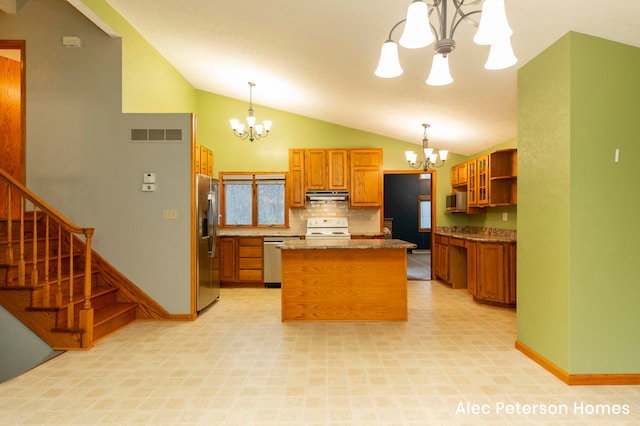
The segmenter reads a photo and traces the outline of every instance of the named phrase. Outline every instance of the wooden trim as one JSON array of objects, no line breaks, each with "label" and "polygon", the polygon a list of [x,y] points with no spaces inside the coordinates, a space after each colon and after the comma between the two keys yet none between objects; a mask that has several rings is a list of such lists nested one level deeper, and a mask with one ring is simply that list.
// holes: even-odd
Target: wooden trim
[{"label": "wooden trim", "polygon": [[640,374],[569,374],[518,340],[515,340],[515,348],[522,352],[526,356],[547,370],[566,384],[571,385],[640,385]]},{"label": "wooden trim", "polygon": [[195,114],[191,114],[191,191],[190,198],[191,220],[191,250],[190,261],[191,279],[190,312],[190,316],[197,316],[197,291],[198,287],[197,278],[197,233],[198,223],[197,225],[196,197],[197,190],[196,185],[196,175],[195,164],[196,148],[197,144],[196,135],[197,119]]}]

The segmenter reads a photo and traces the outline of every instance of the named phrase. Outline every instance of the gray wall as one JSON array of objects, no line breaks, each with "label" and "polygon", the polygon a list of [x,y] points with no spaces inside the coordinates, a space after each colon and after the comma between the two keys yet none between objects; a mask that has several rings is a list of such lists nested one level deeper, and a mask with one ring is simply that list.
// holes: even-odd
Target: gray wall
[{"label": "gray wall", "polygon": [[19,321],[10,313],[0,306],[0,324],[2,324],[2,329],[0,332],[0,383],[12,378],[28,370],[60,352],[54,351],[44,342]]},{"label": "gray wall", "polygon": [[[189,314],[191,309],[190,260],[190,227],[191,143],[189,114],[121,114],[121,39],[109,37],[64,0],[30,0],[14,15],[0,14],[0,39],[26,39],[27,116],[26,121],[27,148],[27,187],[78,225],[95,228],[94,247],[102,256],[172,314]],[[130,127],[141,128],[182,128],[183,143],[129,143]],[[141,191],[143,172],[154,172],[158,175],[157,192],[145,193]],[[81,48],[65,48],[62,44],[62,35],[78,35],[83,43]],[[162,209],[177,209],[179,220],[171,221],[162,220]]]}]

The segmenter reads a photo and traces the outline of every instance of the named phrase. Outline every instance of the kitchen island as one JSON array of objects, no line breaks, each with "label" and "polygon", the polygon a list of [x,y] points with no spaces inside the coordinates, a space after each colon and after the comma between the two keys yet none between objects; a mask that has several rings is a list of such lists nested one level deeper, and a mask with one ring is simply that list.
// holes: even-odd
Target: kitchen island
[{"label": "kitchen island", "polygon": [[285,241],[280,246],[282,253],[282,280],[281,287],[282,321],[339,320],[386,320],[407,321],[407,249],[417,247],[412,243],[395,239],[315,239],[311,240]]}]

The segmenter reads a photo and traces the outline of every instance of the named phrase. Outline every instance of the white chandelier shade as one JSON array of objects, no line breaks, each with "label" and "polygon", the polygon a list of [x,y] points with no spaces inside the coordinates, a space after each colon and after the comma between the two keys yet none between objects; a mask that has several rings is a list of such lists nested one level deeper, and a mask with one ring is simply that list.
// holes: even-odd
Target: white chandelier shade
[{"label": "white chandelier shade", "polygon": [[401,75],[403,72],[399,62],[398,51],[398,46],[394,41],[389,40],[383,44],[381,50],[381,54],[378,66],[375,72],[376,76],[384,78],[392,78]]},{"label": "white chandelier shade", "polygon": [[[434,43],[434,57],[431,70],[426,84],[440,86],[449,84],[454,81],[450,73],[448,57],[455,49],[454,32],[462,21],[471,21],[470,17],[480,14],[480,23],[473,39],[478,45],[490,45],[489,56],[484,68],[491,70],[505,69],[518,63],[511,44],[512,30],[507,21],[504,0],[483,0],[482,9],[463,11],[464,1],[454,0],[431,0],[433,4],[420,0],[413,0],[407,10],[407,17],[394,25],[387,40],[383,45],[375,75],[384,78],[392,78],[403,74],[398,55],[398,48],[392,37],[396,27],[404,22],[404,30],[399,40],[400,47],[409,48],[422,48]],[[455,10],[449,23],[447,9],[452,6]],[[431,16],[434,22],[429,21]]]},{"label": "white chandelier shade", "polygon": [[447,85],[453,82],[449,67],[448,56],[445,56],[439,53],[436,53],[433,58],[431,70],[426,82],[429,85],[436,86],[440,86]]},{"label": "white chandelier shade", "polygon": [[429,13],[428,6],[424,1],[416,0],[409,5],[407,12],[407,16],[403,33],[399,41],[401,46],[407,48],[420,48],[425,47],[431,44],[436,40],[429,24]]},{"label": "white chandelier shade", "polygon": [[484,0],[480,23],[477,31],[473,39],[476,44],[483,45],[490,45],[498,41],[511,37],[513,31],[508,23],[505,9],[504,0]]}]

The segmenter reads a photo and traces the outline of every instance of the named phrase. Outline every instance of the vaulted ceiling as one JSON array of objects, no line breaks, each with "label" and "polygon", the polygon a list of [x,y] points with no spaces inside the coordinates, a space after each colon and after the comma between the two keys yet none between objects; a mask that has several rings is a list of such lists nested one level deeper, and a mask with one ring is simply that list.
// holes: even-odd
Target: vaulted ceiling
[{"label": "vaulted ceiling", "polygon": [[[131,24],[196,88],[234,98],[248,100],[248,81],[255,82],[254,103],[410,142],[420,143],[423,122],[431,124],[429,135],[432,146],[467,155],[517,137],[517,70],[569,31],[576,31],[640,47],[640,0],[599,1],[591,0],[506,0],[506,13],[513,31],[512,44],[519,63],[507,70],[489,71],[483,68],[489,49],[471,42],[476,27],[462,22],[455,35],[457,46],[449,58],[454,83],[447,86],[434,87],[424,84],[431,65],[433,46],[415,50],[400,49],[400,61],[405,73],[395,79],[381,79],[374,75],[381,47],[393,25],[405,17],[410,0],[179,0],[106,0]],[[472,9],[479,7],[478,1],[467,1]],[[396,41],[401,32],[397,30],[394,34]]]}]

